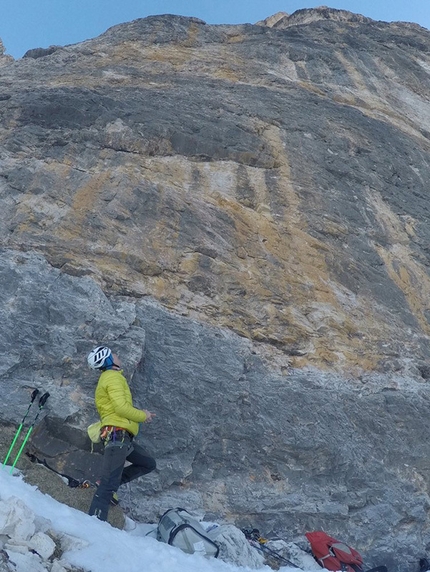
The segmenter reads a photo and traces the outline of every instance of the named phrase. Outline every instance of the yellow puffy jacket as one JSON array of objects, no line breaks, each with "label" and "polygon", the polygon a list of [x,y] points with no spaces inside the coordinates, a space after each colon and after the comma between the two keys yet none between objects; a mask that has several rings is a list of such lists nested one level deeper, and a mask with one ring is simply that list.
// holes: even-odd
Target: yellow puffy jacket
[{"label": "yellow puffy jacket", "polygon": [[137,435],[139,428],[139,423],[145,421],[147,416],[144,411],[133,407],[132,400],[132,396],[126,379],[121,371],[111,369],[103,372],[100,376],[95,393],[95,404],[97,409],[103,426],[106,425],[118,427],[125,429],[134,435]]}]

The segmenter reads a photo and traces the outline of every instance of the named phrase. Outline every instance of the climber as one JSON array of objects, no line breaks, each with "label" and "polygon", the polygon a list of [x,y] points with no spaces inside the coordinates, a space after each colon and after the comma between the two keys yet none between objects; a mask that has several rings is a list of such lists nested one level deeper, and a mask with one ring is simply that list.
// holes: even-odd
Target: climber
[{"label": "climber", "polygon": [[[121,363],[117,355],[113,353],[108,347],[100,346],[90,352],[87,359],[90,368],[101,372],[95,392],[95,402],[101,421],[100,437],[104,444],[103,460],[100,479],[89,510],[89,515],[95,515],[99,520],[107,521],[110,504],[120,486],[154,470],[156,466],[155,460],[147,453],[143,447],[134,442],[134,438],[137,434],[139,429],[139,423],[150,422],[156,414],[147,411],[138,409],[133,406],[131,392],[121,369]],[[132,463],[124,468],[126,460]]]}]

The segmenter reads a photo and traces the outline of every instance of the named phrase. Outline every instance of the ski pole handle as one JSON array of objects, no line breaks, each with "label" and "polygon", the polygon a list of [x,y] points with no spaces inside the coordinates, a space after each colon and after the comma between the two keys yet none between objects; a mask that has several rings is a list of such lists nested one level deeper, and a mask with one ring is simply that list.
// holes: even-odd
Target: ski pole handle
[{"label": "ski pole handle", "polygon": [[34,389],[34,390],[31,395],[31,399],[30,406],[33,403],[36,397],[39,393],[39,389]]},{"label": "ski pole handle", "polygon": [[44,393],[46,394],[41,395],[43,396],[39,399],[39,408],[42,409],[47,400],[50,395],[49,392]]}]

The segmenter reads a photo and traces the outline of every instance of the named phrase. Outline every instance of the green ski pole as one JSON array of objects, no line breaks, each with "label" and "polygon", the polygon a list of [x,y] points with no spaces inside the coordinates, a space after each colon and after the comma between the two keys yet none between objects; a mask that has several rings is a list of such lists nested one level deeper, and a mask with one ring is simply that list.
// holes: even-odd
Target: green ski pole
[{"label": "green ski pole", "polygon": [[39,389],[34,389],[34,390],[31,395],[31,400],[26,412],[18,428],[11,445],[9,449],[5,459],[3,463],[3,467],[2,468],[4,469],[19,436],[22,430],[25,421],[29,413],[33,403],[34,402],[36,397],[39,393]]},{"label": "green ski pole", "polygon": [[43,409],[46,402],[50,394],[47,391],[39,400],[39,410],[32,423],[29,427],[26,434],[23,442],[19,450],[11,468],[10,473],[11,475],[14,468],[28,440],[40,414]]}]

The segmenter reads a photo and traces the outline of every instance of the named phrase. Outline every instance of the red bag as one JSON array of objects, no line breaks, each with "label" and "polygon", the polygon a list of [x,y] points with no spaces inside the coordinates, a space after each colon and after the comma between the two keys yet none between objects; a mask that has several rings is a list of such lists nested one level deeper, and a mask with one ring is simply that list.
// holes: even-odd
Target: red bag
[{"label": "red bag", "polygon": [[306,533],[306,537],[310,543],[313,555],[321,566],[331,571],[361,572],[362,568],[363,560],[360,554],[354,549],[321,531]]}]

